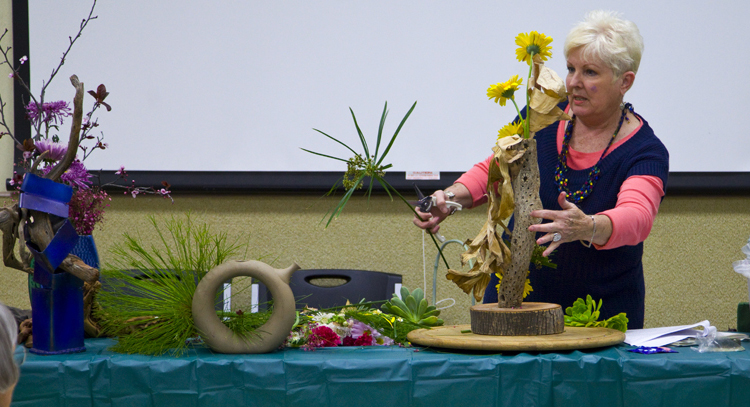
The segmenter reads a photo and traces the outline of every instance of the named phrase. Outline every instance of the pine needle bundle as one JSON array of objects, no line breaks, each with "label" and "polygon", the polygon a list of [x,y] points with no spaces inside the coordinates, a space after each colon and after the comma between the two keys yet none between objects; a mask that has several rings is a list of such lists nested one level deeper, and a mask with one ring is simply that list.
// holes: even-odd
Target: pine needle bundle
[{"label": "pine needle bundle", "polygon": [[[192,298],[199,280],[210,270],[237,255],[243,246],[238,238],[230,240],[226,233],[212,233],[208,225],[196,223],[188,212],[184,218],[171,217],[160,224],[154,216],[148,216],[161,244],[153,244],[147,247],[140,235],[123,234],[125,242],[112,250],[112,260],[106,263],[101,273],[107,287],[98,294],[99,308],[95,313],[105,334],[118,337],[118,342],[112,349],[117,352],[132,354],[160,355],[169,352],[179,355],[185,352],[190,343],[198,336],[192,317]],[[246,333],[256,327],[253,323],[244,323],[245,317],[242,323],[233,323],[234,329]],[[230,322],[241,316],[234,313],[226,313],[224,320]]]}]

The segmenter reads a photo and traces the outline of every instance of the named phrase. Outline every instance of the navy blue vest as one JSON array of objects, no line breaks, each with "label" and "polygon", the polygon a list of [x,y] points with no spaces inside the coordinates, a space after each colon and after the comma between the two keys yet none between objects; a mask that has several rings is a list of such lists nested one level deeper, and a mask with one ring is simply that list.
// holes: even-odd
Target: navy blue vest
[{"label": "navy blue vest", "polygon": [[[642,261],[643,243],[609,250],[597,250],[593,247],[587,248],[579,242],[569,242],[561,245],[549,258],[557,265],[556,269],[530,267],[530,279],[533,290],[524,300],[531,302],[547,302],[559,304],[564,308],[571,306],[576,299],[591,295],[595,301],[602,300],[600,319],[605,319],[622,312],[627,313],[629,329],[643,328],[645,292]],[[615,207],[620,186],[629,177],[635,175],[651,175],[661,178],[666,191],[668,171],[668,152],[649,126],[647,122],[641,118],[643,125],[635,135],[607,155],[600,165],[601,173],[591,194],[577,205],[585,214],[595,214]],[[556,139],[558,123],[549,126],[536,134],[541,183],[540,194],[544,209],[560,210],[557,200],[559,192],[554,176],[558,160]],[[578,170],[568,169],[567,174],[569,189],[575,190],[581,187],[588,179],[590,169]],[[485,294],[484,303],[497,302],[497,279],[493,276]]]}]

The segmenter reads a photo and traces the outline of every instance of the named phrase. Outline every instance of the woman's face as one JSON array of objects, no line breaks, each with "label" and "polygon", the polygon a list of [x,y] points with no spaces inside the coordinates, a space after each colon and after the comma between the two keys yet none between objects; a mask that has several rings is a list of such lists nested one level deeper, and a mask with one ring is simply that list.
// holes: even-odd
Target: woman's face
[{"label": "woman's face", "polygon": [[566,86],[569,94],[568,98],[572,112],[578,117],[584,120],[588,119],[595,120],[606,120],[618,111],[623,97],[632,84],[634,75],[631,71],[615,79],[613,71],[599,60],[583,61],[581,48],[577,48],[570,51],[567,60],[567,69]]}]

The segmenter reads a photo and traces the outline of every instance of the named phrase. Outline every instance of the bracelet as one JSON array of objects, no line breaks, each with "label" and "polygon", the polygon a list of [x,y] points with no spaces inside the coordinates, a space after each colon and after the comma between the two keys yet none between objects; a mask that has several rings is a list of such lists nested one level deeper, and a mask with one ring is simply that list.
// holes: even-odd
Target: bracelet
[{"label": "bracelet", "polygon": [[[451,199],[455,198],[455,193],[451,192],[452,191],[443,190],[443,191],[445,195],[448,200],[453,200]],[[451,209],[448,215],[452,215],[456,212],[457,208],[456,207],[452,207],[449,209]]]},{"label": "bracelet", "polygon": [[596,232],[596,222],[594,216],[595,215],[590,215],[591,218],[593,223],[593,230],[591,239],[590,239],[588,244],[584,243],[584,241],[582,240],[580,241],[584,247],[590,248],[592,246],[593,242]]}]

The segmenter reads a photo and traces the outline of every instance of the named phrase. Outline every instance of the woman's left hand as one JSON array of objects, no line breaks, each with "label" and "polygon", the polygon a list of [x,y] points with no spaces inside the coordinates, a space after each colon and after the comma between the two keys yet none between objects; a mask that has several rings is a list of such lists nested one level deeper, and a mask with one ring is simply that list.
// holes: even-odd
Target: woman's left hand
[{"label": "woman's left hand", "polygon": [[[529,227],[529,231],[536,232],[544,232],[546,234],[537,240],[537,244],[542,245],[549,242],[550,244],[542,254],[546,257],[563,243],[570,242],[577,240],[587,240],[592,237],[593,223],[591,217],[586,215],[574,204],[566,200],[566,192],[561,192],[558,197],[558,202],[562,210],[535,210],[530,213],[530,216],[550,220],[553,222],[533,225]],[[557,234],[559,236],[558,240],[554,241]]]}]

